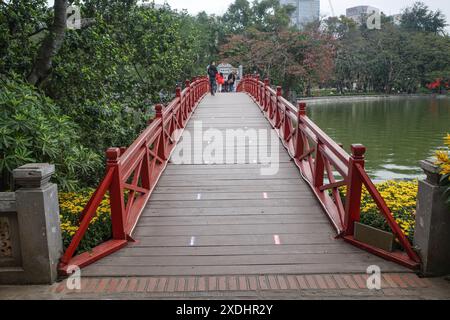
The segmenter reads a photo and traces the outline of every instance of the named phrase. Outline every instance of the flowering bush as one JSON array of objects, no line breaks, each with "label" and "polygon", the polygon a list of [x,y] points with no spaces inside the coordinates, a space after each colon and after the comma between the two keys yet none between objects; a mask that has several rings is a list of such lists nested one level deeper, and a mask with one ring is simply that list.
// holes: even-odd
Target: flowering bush
[{"label": "flowering bush", "polygon": [[446,134],[448,135],[444,138],[444,144],[446,145],[447,149],[448,150],[441,150],[436,152],[437,161],[436,165],[437,163],[441,168],[442,179],[441,180],[442,185],[446,188],[443,195],[448,197],[447,201],[450,205],[450,134]]},{"label": "flowering bush", "polygon": [[[87,189],[77,193],[59,193],[60,211],[61,225],[64,248],[66,249],[69,245],[79,226],[79,219],[80,215],[90,198],[94,190],[90,189]],[[110,239],[112,234],[110,204],[108,195],[106,195],[99,206],[95,216],[92,220],[88,229],[78,248],[78,253],[86,252],[91,250],[98,245]]]},{"label": "flowering bush", "polygon": [[[382,183],[376,184],[376,188],[384,199],[387,205],[392,212],[393,216],[405,235],[412,242],[414,236],[415,224],[415,216],[417,200],[418,185],[418,181],[403,181],[399,182],[395,181],[387,181]],[[384,217],[380,213],[376,204],[365,187],[363,187],[361,205],[361,215],[360,222],[367,225],[390,232],[392,232]],[[344,197],[346,193],[346,189],[342,187],[341,193]]]},{"label": "flowering bush", "polygon": [[445,81],[445,79],[439,79],[441,78],[437,79],[433,82],[428,84],[427,87],[429,89],[433,91],[441,92],[442,90],[443,89],[448,90],[450,87],[450,83],[449,81]]}]

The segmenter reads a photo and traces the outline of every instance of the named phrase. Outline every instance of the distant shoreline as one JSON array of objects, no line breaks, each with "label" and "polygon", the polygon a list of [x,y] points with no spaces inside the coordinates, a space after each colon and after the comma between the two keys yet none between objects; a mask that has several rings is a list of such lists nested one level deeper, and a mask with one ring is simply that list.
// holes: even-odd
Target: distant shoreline
[{"label": "distant shoreline", "polygon": [[308,97],[297,99],[297,101],[301,102],[314,103],[312,104],[318,103],[351,102],[377,101],[387,99],[424,98],[433,98],[437,99],[450,98],[448,95],[443,95],[421,94],[398,94],[396,95],[373,95],[335,96],[313,97]]}]

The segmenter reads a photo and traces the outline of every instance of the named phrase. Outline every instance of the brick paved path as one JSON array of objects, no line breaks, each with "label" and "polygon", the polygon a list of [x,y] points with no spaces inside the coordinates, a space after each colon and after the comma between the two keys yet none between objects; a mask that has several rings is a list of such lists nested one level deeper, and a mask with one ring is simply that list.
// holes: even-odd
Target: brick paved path
[{"label": "brick paved path", "polygon": [[81,284],[81,290],[69,290],[66,281],[50,286],[0,287],[0,299],[181,299],[327,299],[450,299],[450,282],[443,279],[422,279],[413,274],[390,273],[382,275],[382,285],[381,290],[369,290],[366,286],[367,275],[359,274],[327,274],[305,275],[262,275],[258,276],[250,275],[235,276],[157,277],[103,278],[83,278]]}]

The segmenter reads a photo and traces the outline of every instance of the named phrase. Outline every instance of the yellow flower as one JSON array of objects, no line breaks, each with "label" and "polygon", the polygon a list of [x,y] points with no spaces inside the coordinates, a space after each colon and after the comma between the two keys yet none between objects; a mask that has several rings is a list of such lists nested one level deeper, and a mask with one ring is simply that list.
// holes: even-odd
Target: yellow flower
[{"label": "yellow flower", "polygon": [[436,154],[436,156],[438,160],[438,164],[445,164],[450,162],[449,155],[447,152],[443,151],[437,151]]},{"label": "yellow flower", "polygon": [[450,133],[447,133],[447,135],[444,139],[444,144],[449,147],[450,147]]},{"label": "yellow flower", "polygon": [[441,167],[442,171],[441,172],[442,175],[445,175],[450,174],[450,163],[448,164],[443,164]]}]

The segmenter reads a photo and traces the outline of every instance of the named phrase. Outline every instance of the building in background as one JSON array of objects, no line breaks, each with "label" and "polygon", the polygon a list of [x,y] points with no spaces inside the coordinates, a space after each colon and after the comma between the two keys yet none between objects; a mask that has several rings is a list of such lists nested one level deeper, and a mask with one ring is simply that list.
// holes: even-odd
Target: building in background
[{"label": "building in background", "polygon": [[392,15],[391,17],[393,21],[393,22],[395,25],[399,25],[401,24],[402,14],[394,14],[396,15]]},{"label": "building in background", "polygon": [[226,63],[222,63],[217,66],[218,72],[223,74],[225,78],[228,78],[229,74],[233,72],[235,72],[237,77],[240,79],[244,75],[242,74],[243,70],[243,68],[244,67],[240,66],[237,68],[236,68],[230,64]]},{"label": "building in background", "polygon": [[138,5],[141,5],[142,7],[149,8],[159,9],[163,9],[166,4],[167,6],[167,2],[165,0],[164,4],[158,4],[153,0],[143,0],[139,2],[138,1]]},{"label": "building in background", "polygon": [[361,24],[367,19],[367,17],[375,13],[376,12],[381,12],[378,8],[370,6],[355,6],[357,7],[353,7],[346,9],[346,17],[351,19],[355,21],[356,23]]},{"label": "building in background", "polygon": [[320,16],[320,0],[280,0],[281,5],[291,5],[295,7],[296,11],[292,15],[292,24],[297,26],[301,28],[307,24],[315,21],[319,20]]}]

